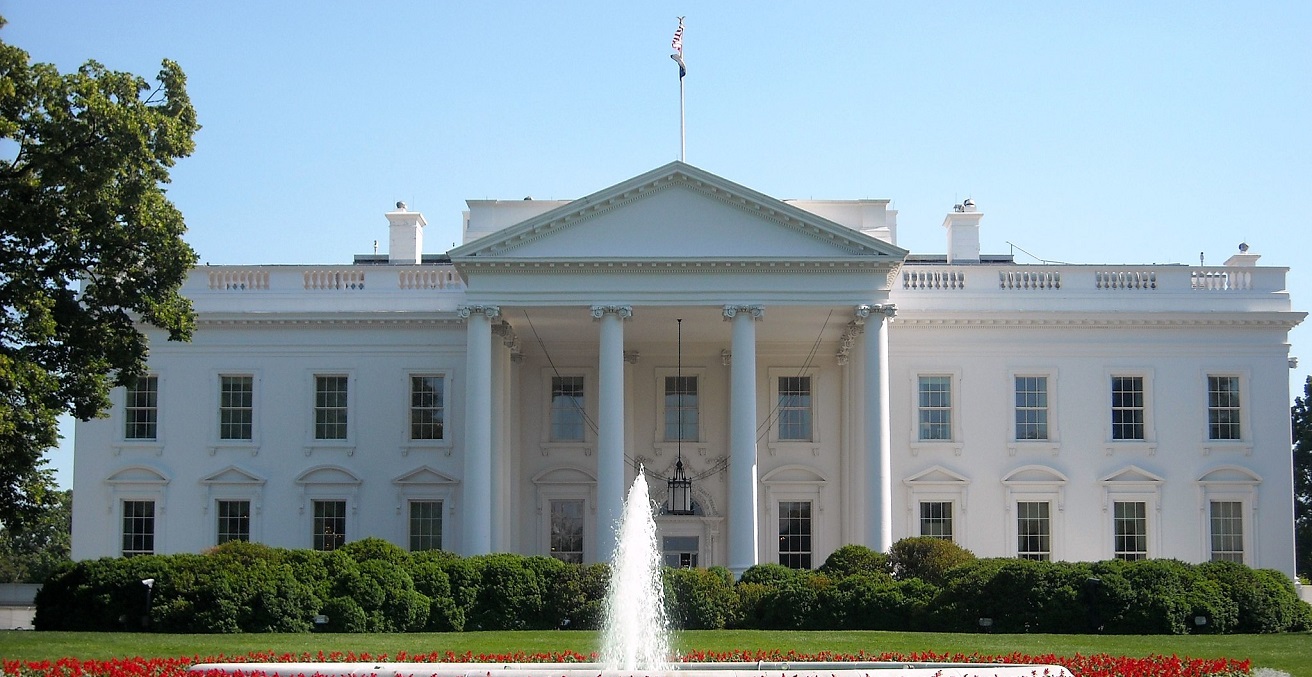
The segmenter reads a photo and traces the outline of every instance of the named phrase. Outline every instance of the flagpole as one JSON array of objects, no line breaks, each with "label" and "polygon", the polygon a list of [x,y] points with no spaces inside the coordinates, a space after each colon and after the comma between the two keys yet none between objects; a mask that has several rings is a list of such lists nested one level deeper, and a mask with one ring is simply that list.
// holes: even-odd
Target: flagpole
[{"label": "flagpole", "polygon": [[679,80],[680,92],[680,161],[685,162],[686,140],[685,113],[684,96],[684,80],[682,75]]},{"label": "flagpole", "polygon": [[679,70],[680,108],[680,154],[679,158],[681,162],[685,162],[686,152],[685,99],[684,78],[686,71],[685,63],[683,56],[682,36],[684,31],[684,17],[678,17],[678,26],[675,32],[671,45],[675,52],[669,56],[677,63]]}]

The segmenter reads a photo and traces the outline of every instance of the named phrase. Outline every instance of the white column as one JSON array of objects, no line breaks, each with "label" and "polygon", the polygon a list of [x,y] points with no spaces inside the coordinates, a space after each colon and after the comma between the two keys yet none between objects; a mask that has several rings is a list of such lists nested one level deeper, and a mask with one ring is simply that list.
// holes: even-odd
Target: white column
[{"label": "white column", "polygon": [[857,319],[865,319],[863,363],[864,369],[864,389],[866,406],[865,427],[866,463],[865,482],[867,505],[865,545],[877,551],[887,552],[892,544],[892,506],[890,412],[888,360],[888,325],[895,312],[893,305],[863,305],[856,308]]},{"label": "white column", "polygon": [[757,465],[756,356],[755,322],[763,316],[763,306],[724,306],[723,316],[732,322],[731,365],[730,434],[728,528],[728,569],[738,577],[748,568],[757,563],[758,549]]},{"label": "white column", "polygon": [[513,499],[507,493],[513,485],[509,480],[507,457],[509,445],[507,438],[510,429],[507,424],[512,420],[508,412],[509,406],[511,353],[516,349],[518,339],[510,324],[503,320],[491,326],[491,330],[498,340],[494,342],[491,361],[492,376],[491,387],[491,420],[490,471],[491,517],[491,549],[497,552],[508,552],[512,550],[508,535],[507,508]]},{"label": "white column", "polygon": [[633,315],[631,306],[598,306],[591,307],[592,317],[600,323],[599,338],[599,384],[597,474],[598,519],[596,556],[601,561],[609,561],[616,545],[616,528],[623,511],[624,475],[624,346],[623,321]]},{"label": "white column", "polygon": [[462,549],[465,555],[489,554],[491,550],[492,514],[493,493],[491,475],[492,439],[492,372],[491,321],[500,316],[500,308],[496,306],[462,305],[458,308],[458,315],[467,320],[467,355],[465,407],[464,473],[462,483]]}]

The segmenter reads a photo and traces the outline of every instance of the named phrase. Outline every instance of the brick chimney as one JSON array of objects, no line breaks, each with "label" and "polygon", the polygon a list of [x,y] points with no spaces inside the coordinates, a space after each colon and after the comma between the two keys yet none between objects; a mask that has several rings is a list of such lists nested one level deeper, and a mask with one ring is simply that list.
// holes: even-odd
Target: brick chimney
[{"label": "brick chimney", "polygon": [[973,200],[968,198],[962,203],[954,206],[953,211],[946,216],[943,225],[947,232],[948,245],[947,263],[980,263],[979,223],[983,214],[977,211]]},{"label": "brick chimney", "polygon": [[421,262],[423,243],[423,228],[427,223],[420,212],[408,211],[404,202],[397,202],[395,211],[384,213],[389,222],[389,264],[417,264]]}]

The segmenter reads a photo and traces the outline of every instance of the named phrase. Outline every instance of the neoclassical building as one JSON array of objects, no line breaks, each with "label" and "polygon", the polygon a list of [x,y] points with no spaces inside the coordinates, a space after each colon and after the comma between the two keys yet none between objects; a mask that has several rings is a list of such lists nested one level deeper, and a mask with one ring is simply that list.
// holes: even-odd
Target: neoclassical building
[{"label": "neoclassical building", "polygon": [[649,479],[667,563],[742,569],[762,561],[813,568],[844,543],[884,549],[899,537],[924,535],[951,539],[979,555],[1061,560],[1168,557],[1191,561],[1229,559],[1294,573],[1287,334],[1305,315],[1291,310],[1283,268],[1259,267],[1256,254],[1241,250],[1222,265],[1030,265],[980,253],[981,213],[967,200],[943,219],[947,254],[913,254],[896,246],[897,219],[887,200],[782,201],[678,161],[573,201],[470,200],[462,245],[441,255],[423,254],[424,216],[400,205],[388,214],[389,254],[356,256],[350,265],[199,266],[183,287],[197,310],[198,328],[190,344],[153,336],[149,376],[118,392],[109,417],[78,424],[75,443],[74,558],[196,551],[233,539],[322,550],[373,535],[412,549],[543,554],[584,562],[608,559],[624,496],[639,471]]}]

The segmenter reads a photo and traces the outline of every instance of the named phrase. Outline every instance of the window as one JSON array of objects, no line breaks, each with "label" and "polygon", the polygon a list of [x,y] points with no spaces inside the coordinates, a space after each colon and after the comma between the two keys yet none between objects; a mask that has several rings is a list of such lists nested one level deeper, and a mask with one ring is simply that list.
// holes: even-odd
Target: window
[{"label": "window", "polygon": [[1208,440],[1241,440],[1240,401],[1240,385],[1238,376],[1220,376],[1208,375]]},{"label": "window", "polygon": [[1048,440],[1048,378],[1044,376],[1015,376],[1015,440]]},{"label": "window", "polygon": [[667,536],[662,538],[662,549],[664,562],[666,566],[677,568],[698,568],[699,536]]},{"label": "window", "polygon": [[1141,560],[1148,558],[1147,545],[1147,504],[1141,501],[1116,501],[1114,505],[1114,558],[1125,560]]},{"label": "window", "polygon": [[157,440],[158,402],[158,376],[140,376],[133,385],[127,388],[125,406],[125,425],[124,438],[132,440]]},{"label": "window", "polygon": [[127,500],[122,503],[122,555],[126,557],[155,553],[155,502],[148,500]]},{"label": "window", "polygon": [[953,540],[953,503],[944,501],[925,501],[920,503],[920,535],[948,540]]},{"label": "window", "polygon": [[1017,504],[1017,552],[1019,558],[1043,561],[1049,561],[1052,557],[1050,503],[1045,501],[1021,501]]},{"label": "window", "polygon": [[1112,440],[1145,440],[1145,399],[1144,378],[1140,376],[1113,376],[1111,381],[1112,393]]},{"label": "window", "polygon": [[1230,561],[1244,563],[1242,501],[1210,501],[1211,561]]},{"label": "window", "polygon": [[315,440],[346,440],[348,429],[348,377],[343,375],[315,376],[315,404],[314,408],[315,424]]},{"label": "window", "polygon": [[780,501],[779,506],[779,564],[795,569],[810,569],[812,565],[812,501]]},{"label": "window", "polygon": [[220,376],[219,429],[219,437],[223,440],[253,440],[253,376]]},{"label": "window", "polygon": [[952,394],[951,390],[952,380],[950,376],[920,376],[918,384],[919,433],[918,440],[939,440],[948,441],[952,440]]},{"label": "window", "polygon": [[584,501],[580,499],[550,500],[550,548],[551,556],[568,563],[583,563],[584,524]]},{"label": "window", "polygon": [[778,441],[812,441],[812,385],[810,376],[778,377]]},{"label": "window", "polygon": [[559,442],[581,442],[585,441],[584,376],[553,376],[551,380],[552,385],[551,402],[550,439]]},{"label": "window", "polygon": [[410,551],[439,550],[442,546],[442,517],[443,501],[437,500],[424,500],[409,502],[409,523]]},{"label": "window", "polygon": [[435,375],[412,375],[410,379],[410,440],[444,440],[444,377]]},{"label": "window", "polygon": [[338,549],[345,544],[346,524],[346,501],[340,500],[314,500],[313,505],[314,510],[313,527],[313,549],[321,551],[330,551]]},{"label": "window", "polygon": [[696,376],[667,376],[664,380],[664,401],[665,442],[687,441],[697,441],[699,436],[698,380]]},{"label": "window", "polygon": [[218,500],[217,505],[217,544],[221,544],[231,541],[250,541],[250,533],[251,505],[249,500]]}]

